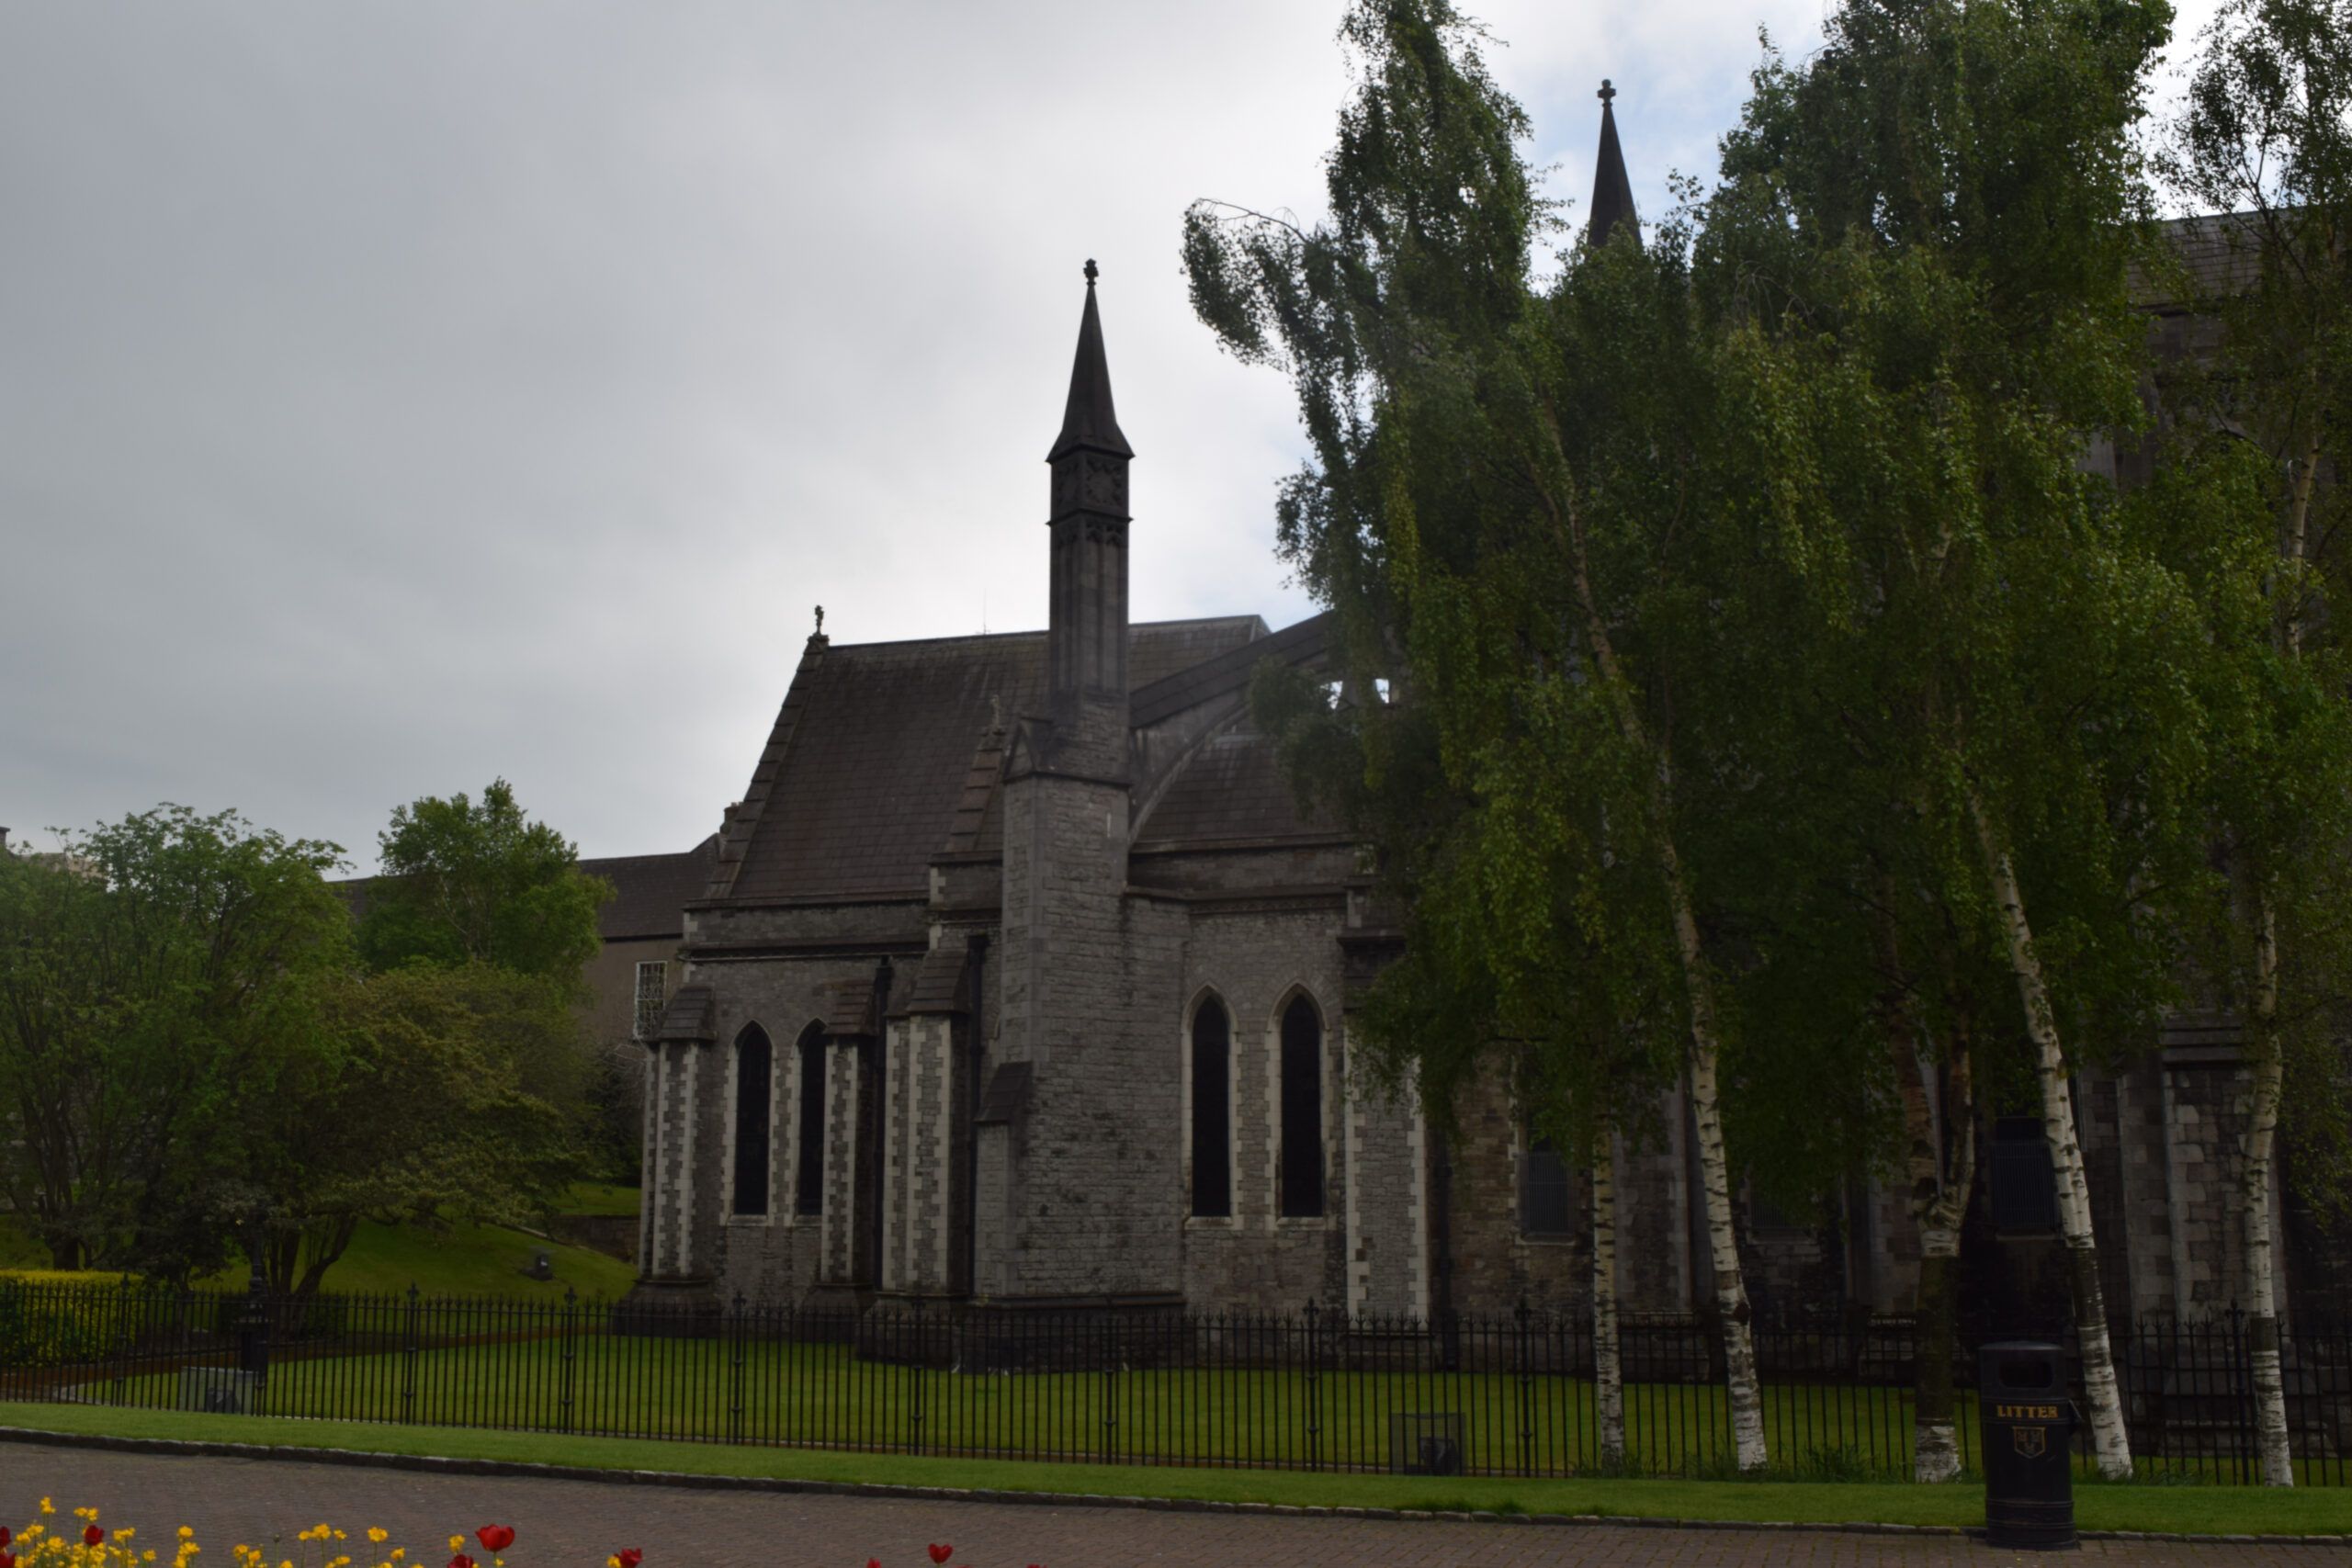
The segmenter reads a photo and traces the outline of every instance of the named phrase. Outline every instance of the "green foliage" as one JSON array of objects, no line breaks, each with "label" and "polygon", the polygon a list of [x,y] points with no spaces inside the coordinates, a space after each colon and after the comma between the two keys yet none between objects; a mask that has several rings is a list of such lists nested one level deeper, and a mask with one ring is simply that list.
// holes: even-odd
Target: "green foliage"
[{"label": "green foliage", "polygon": [[284,1092],[254,1105],[244,1140],[252,1152],[252,1179],[266,1196],[270,1218],[266,1258],[274,1291],[301,1294],[315,1291],[365,1220],[520,1224],[543,1212],[574,1172],[576,1117],[589,1061],[580,1046],[580,1023],[566,991],[544,979],[477,962],[442,969],[420,964],[381,974],[345,976],[325,998],[322,1046]]},{"label": "green foliage", "polygon": [[36,1271],[0,1274],[0,1367],[32,1369],[85,1364],[102,1359],[113,1346],[113,1291],[60,1288],[119,1283],[119,1277],[90,1272]]},{"label": "green foliage", "polygon": [[2163,531],[2196,587],[2218,653],[2211,691],[2218,714],[2211,814],[2228,872],[2197,915],[2199,967],[2216,1003],[2255,1018],[2263,984],[2256,931],[2266,908],[2278,923],[2279,966],[2274,1045],[2284,1071],[2283,1120],[2290,1176],[2311,1201],[2342,1211],[2352,1193],[2352,1072],[2341,1043],[2352,1028],[2352,738],[2346,701],[2352,668],[2335,601],[2345,590],[2352,495],[2341,482],[2352,457],[2352,9],[2343,0],[2233,0],[2206,31],[2185,110],[2168,130],[2162,167],[2177,197],[2221,217],[2191,220],[2183,238],[2205,254],[2205,267],[2172,266],[2161,281],[2221,329],[2165,376],[2164,397],[2178,413],[2163,450],[2164,473],[2140,501],[2150,527]]},{"label": "green foliage", "polygon": [[1289,374],[1315,457],[1280,502],[1281,547],[1340,620],[1347,689],[1386,676],[1402,701],[1335,703],[1303,676],[1263,676],[1252,697],[1302,788],[1366,834],[1409,921],[1408,952],[1376,987],[1364,1019],[1373,1055],[1397,1077],[1408,1065],[1437,1108],[1498,1062],[1555,1137],[1636,1115],[1676,1066],[1692,1023],[1659,863],[1688,878],[1721,1011],[1735,1150],[1766,1190],[1797,1202],[1898,1148],[1897,1082],[1914,1054],[2023,1084],[2021,1007],[1986,876],[1978,822],[2017,865],[2064,1040],[2079,1060],[2117,1060],[2148,1044],[2162,1010],[2180,1002],[2190,912],[2214,897],[2211,809],[2236,656],[2215,647],[2208,612],[2250,593],[2244,549],[2197,570],[2182,538],[2081,465],[2087,433],[2141,429],[2146,329],[2129,289],[2151,205],[2135,138],[2150,62],[2171,18],[2164,0],[1841,4],[1822,49],[1797,66],[1767,52],[1713,192],[1650,226],[1649,243],[1571,248],[1547,281],[1528,268],[1550,217],[1515,149],[1526,118],[1484,71],[1475,33],[1443,4],[1366,0],[1345,29],[1363,63],[1329,168],[1329,219],[1311,227],[1203,204],[1189,215],[1184,254],[1199,314],[1237,355]]},{"label": "green foliage", "polygon": [[482,963],[577,987],[582,968],[598,951],[597,908],[613,896],[610,885],[578,871],[575,847],[550,826],[527,819],[506,782],[494,779],[477,804],[462,792],[446,799],[427,796],[396,809],[380,838],[381,874],[368,883],[359,936],[361,951],[372,967],[382,970],[419,962],[446,965]]},{"label": "green foliage", "polygon": [[294,1074],[319,1037],[322,993],[346,961],[348,919],[321,874],[339,858],[335,847],[255,829],[231,812],[207,818],[168,805],[66,840],[58,856],[0,855],[0,1146],[13,1150],[4,1168],[11,1204],[62,1268],[97,1263],[179,1278],[217,1265],[226,1250],[225,1225],[243,1201],[238,1145],[219,1131]]}]

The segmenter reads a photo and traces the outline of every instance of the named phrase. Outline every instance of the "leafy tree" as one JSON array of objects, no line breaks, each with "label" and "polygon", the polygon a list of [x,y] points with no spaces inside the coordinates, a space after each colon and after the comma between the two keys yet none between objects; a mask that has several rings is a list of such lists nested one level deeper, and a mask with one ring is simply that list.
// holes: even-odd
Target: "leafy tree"
[{"label": "leafy tree", "polygon": [[2340,535],[2352,500],[2324,479],[2352,463],[2352,6],[2342,0],[2234,0],[2208,29],[2183,113],[2171,128],[2165,169],[2178,194],[2212,217],[2189,220],[2180,237],[2217,263],[2203,278],[2175,272],[2173,282],[2222,333],[2164,389],[2178,417],[2164,472],[2144,501],[2153,518],[2175,526],[2179,557],[2203,587],[2211,634],[2235,680],[2216,705],[2232,718],[2216,742],[2215,829],[2231,873],[2204,924],[2203,971],[2246,1024],[2246,1120],[2239,1177],[2245,1218],[2244,1277],[2264,1481],[2292,1485],[2280,1351],[2270,1191],[2281,1115],[2292,1114],[2299,1177],[2322,1202],[2341,1202],[2346,1146],[2341,1039],[2352,944],[2344,912],[2351,904],[2346,645],[2331,602],[2347,569]]},{"label": "leafy tree", "polygon": [[326,990],[322,1000],[322,1048],[305,1056],[272,1095],[250,1102],[243,1133],[254,1156],[250,1178],[266,1202],[268,1219],[262,1261],[272,1293],[307,1298],[347,1247],[360,1223],[522,1223],[540,1213],[571,1176],[575,1156],[573,1115],[585,1063],[574,1048],[578,1025],[571,1007],[541,979],[477,962],[447,968],[414,964],[379,975],[348,973]]},{"label": "leafy tree", "polygon": [[360,924],[360,947],[370,966],[382,970],[418,961],[447,966],[480,962],[577,987],[582,966],[599,951],[596,909],[613,895],[610,885],[579,871],[574,845],[548,824],[528,820],[505,781],[493,780],[477,803],[462,792],[446,799],[427,796],[396,809],[379,840],[382,873],[368,884],[366,910]]},{"label": "leafy tree", "polygon": [[1359,818],[1385,822],[1387,868],[1413,911],[1407,953],[1382,978],[1365,1019],[1369,1050],[1414,1080],[1442,1117],[1499,1050],[1523,1105],[1600,1160],[1611,1131],[1641,1123],[1679,1066],[1694,1116],[1738,1465],[1751,1471],[1768,1462],[1717,1089],[1724,1042],[1716,972],[1685,854],[1678,703],[1710,689],[1690,631],[1713,592],[1705,464],[1690,459],[1707,427],[1707,355],[1691,328],[1682,236],[1644,251],[1630,240],[1571,256],[1556,287],[1536,290],[1529,254],[1549,217],[1515,148],[1526,120],[1485,71],[1475,31],[1442,0],[1365,0],[1341,28],[1362,70],[1328,167],[1331,218],[1314,230],[1204,203],[1188,214],[1185,254],[1197,311],[1237,355],[1289,371],[1316,458],[1282,496],[1282,542],[1304,577],[1341,615],[1358,690],[1391,671],[1408,701],[1319,716],[1271,682],[1261,708],[1295,748],[1360,766]]},{"label": "leafy tree", "polygon": [[[2162,3],[1980,4],[1845,4],[1830,18],[1828,44],[1799,70],[1769,60],[1734,136],[1702,243],[1701,281],[1745,321],[1727,360],[1727,439],[1744,448],[1752,529],[1801,580],[1809,717],[1795,731],[1844,748],[1883,806],[1866,817],[1850,789],[1838,813],[1860,828],[1846,897],[1867,908],[1890,1052],[1922,1064],[1901,1094],[1922,1225],[1948,1248],[1970,1161],[1922,1115],[1929,1064],[1946,1087],[1981,1080],[1978,1043],[2014,1029],[2028,1040],[2059,1188],[2098,1464],[2109,1475],[2130,1472],[2069,1081],[2075,1066],[2134,1049],[2177,991],[2179,897],[2204,876],[2205,677],[2211,666],[2192,589],[2080,459],[2087,433],[2136,427],[2144,333],[2126,276],[2143,186],[2131,141],[2149,61],[2169,18]],[[1922,1385],[1919,1447],[1951,1468],[1948,1390]],[[1987,953],[2000,960],[2007,1001],[1983,988]]]},{"label": "leafy tree", "polygon": [[10,1200],[62,1269],[104,1265],[177,1277],[218,1266],[225,1255],[241,1190],[239,1111],[297,1075],[318,1037],[321,988],[345,964],[349,922],[321,874],[340,858],[336,847],[256,829],[232,812],[208,817],[168,805],[66,840],[58,856],[0,856],[0,1145],[19,1151],[5,1167]]}]

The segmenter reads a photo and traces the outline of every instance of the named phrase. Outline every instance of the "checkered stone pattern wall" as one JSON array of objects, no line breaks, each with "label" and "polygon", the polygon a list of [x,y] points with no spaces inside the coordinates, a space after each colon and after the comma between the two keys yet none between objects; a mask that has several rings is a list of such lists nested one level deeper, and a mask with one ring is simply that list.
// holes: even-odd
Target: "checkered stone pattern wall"
[{"label": "checkered stone pattern wall", "polygon": [[654,1173],[647,1271],[653,1278],[679,1280],[706,1279],[711,1261],[711,1235],[716,1216],[703,1213],[710,1191],[710,1119],[702,1101],[707,1048],[693,1042],[671,1042],[650,1048],[653,1095],[647,1112],[653,1134],[648,1160]]},{"label": "checkered stone pattern wall", "polygon": [[[771,1301],[799,1300],[820,1280],[822,1221],[797,1213],[801,1085],[799,1041],[806,1027],[822,1018],[832,987],[871,983],[878,959],[860,952],[850,956],[767,958],[697,963],[690,977],[711,986],[716,1002],[716,1046],[663,1045],[670,1093],[658,1089],[648,1118],[661,1131],[649,1156],[664,1172],[650,1190],[653,1224],[662,1237],[673,1239],[683,1223],[703,1254],[702,1277],[715,1276],[723,1295]],[[733,1079],[728,1068],[738,1036],[753,1022],[770,1037],[774,1066],[768,1214],[748,1220],[731,1214],[734,1124]],[[854,907],[840,911],[720,911],[703,915],[703,940],[726,943],[844,942],[904,942],[922,932],[920,905],[898,909]],[[696,1104],[697,1164],[707,1168],[701,1183],[690,1189],[678,1179],[678,1159],[689,1092]],[[700,1050],[706,1058],[689,1081],[675,1064],[687,1050]],[[659,1275],[673,1275],[681,1267],[673,1261],[656,1265]]]},{"label": "checkered stone pattern wall", "polygon": [[970,1093],[954,1021],[946,1014],[920,1014],[891,1021],[888,1039],[886,1137],[883,1162],[883,1254],[880,1282],[884,1291],[939,1294],[959,1289],[955,1230],[964,1178],[963,1146]]},{"label": "checkered stone pattern wall", "polygon": [[860,1145],[870,1113],[868,1102],[875,1090],[870,1043],[857,1038],[834,1038],[827,1043],[824,1179],[826,1188],[821,1223],[820,1283],[848,1285],[870,1283],[869,1259],[861,1255],[867,1231],[862,1206],[876,1200],[860,1183]]}]

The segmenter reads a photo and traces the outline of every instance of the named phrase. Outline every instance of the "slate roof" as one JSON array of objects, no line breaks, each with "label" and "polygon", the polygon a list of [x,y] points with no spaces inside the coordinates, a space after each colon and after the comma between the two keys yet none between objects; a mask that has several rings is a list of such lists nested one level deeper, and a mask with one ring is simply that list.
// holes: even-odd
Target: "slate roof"
[{"label": "slate roof", "polygon": [[661,1042],[709,1042],[716,1039],[716,998],[711,987],[703,982],[684,985],[669,999],[654,1036]]},{"label": "slate roof", "polygon": [[683,935],[684,904],[702,896],[716,861],[718,837],[714,833],[693,850],[678,853],[584,860],[579,863],[581,871],[612,882],[616,896],[599,910],[600,935],[606,941],[658,938]]},{"label": "slate roof", "polygon": [[[719,896],[728,902],[925,894],[931,858],[949,848],[993,852],[1001,848],[1001,791],[989,786],[995,759],[984,755],[989,727],[1037,710],[1044,696],[1046,636],[1029,633],[816,649],[801,670],[753,788],[765,791],[731,883]],[[1170,679],[1211,664],[1227,681],[1251,644],[1284,647],[1256,615],[1140,625],[1131,629],[1130,688],[1168,697],[1185,682]],[[1220,762],[1236,792],[1221,802],[1195,798],[1199,788],[1180,781],[1154,818],[1213,829],[1222,838],[1263,838],[1304,831],[1275,773],[1270,746],[1255,739],[1262,759],[1244,765]]]},{"label": "slate roof", "polygon": [[2134,271],[2132,290],[2144,305],[2159,310],[2208,310],[2222,299],[2249,290],[2259,279],[2258,240],[2252,213],[2191,216],[2166,220],[2161,228],[2184,264],[2186,276],[2152,278]]},{"label": "slate roof", "polygon": [[1250,728],[1246,722],[1210,738],[1184,764],[1156,809],[1140,826],[1136,837],[1137,849],[1249,842],[1329,833],[1334,825],[1303,814],[1271,739]]}]

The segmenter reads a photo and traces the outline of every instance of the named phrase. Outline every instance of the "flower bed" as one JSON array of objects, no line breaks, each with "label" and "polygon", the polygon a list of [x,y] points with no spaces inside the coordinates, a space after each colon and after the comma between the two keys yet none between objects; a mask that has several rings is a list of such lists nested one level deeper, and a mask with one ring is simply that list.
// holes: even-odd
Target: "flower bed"
[{"label": "flower bed", "polygon": [[[163,1560],[157,1549],[146,1545],[134,1526],[110,1529],[100,1523],[98,1509],[85,1506],[71,1510],[75,1525],[57,1525],[52,1500],[44,1496],[39,1504],[39,1517],[17,1531],[0,1525],[0,1568],[148,1568]],[[368,1561],[365,1568],[436,1568],[438,1551],[416,1552],[391,1543],[388,1530],[370,1527],[353,1540],[345,1530],[322,1523],[296,1533],[297,1554],[271,1563],[271,1554],[243,1542],[231,1546],[232,1568],[359,1568],[362,1555]],[[470,1541],[463,1534],[447,1537],[447,1568],[508,1568],[503,1553],[518,1540],[513,1526],[492,1524],[477,1528]],[[190,1527],[180,1526],[169,1559],[172,1568],[194,1568],[202,1549]],[[602,1568],[639,1568],[646,1559],[640,1548],[623,1548],[608,1553]],[[931,1543],[925,1551],[934,1568],[947,1568],[954,1551],[952,1544]],[[865,1568],[884,1568],[880,1559],[869,1558]]]}]

